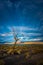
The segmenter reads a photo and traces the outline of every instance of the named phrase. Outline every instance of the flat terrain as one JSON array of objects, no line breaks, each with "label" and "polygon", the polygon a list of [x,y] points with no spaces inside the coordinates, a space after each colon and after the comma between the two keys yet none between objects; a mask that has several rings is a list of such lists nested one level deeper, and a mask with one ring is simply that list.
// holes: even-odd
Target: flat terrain
[{"label": "flat terrain", "polygon": [[24,42],[24,44],[43,44],[43,42]]},{"label": "flat terrain", "polygon": [[[17,42],[17,44],[43,44],[43,42],[24,42],[20,43],[22,42]],[[10,43],[4,43],[7,44],[14,44],[14,42]]]},{"label": "flat terrain", "polygon": [[5,44],[1,45],[0,43],[0,65],[43,65],[43,42],[26,42],[22,44],[15,44],[17,45],[11,44],[12,45]]}]

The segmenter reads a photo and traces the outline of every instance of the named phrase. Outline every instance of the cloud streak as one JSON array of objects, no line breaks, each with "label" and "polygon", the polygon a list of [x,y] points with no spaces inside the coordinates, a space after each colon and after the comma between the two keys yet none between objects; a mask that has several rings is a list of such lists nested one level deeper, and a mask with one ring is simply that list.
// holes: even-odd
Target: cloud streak
[{"label": "cloud streak", "polygon": [[39,41],[43,40],[43,38],[37,38],[39,37],[35,38],[23,37],[19,37],[20,41]]},{"label": "cloud streak", "polygon": [[[41,36],[43,34],[37,33],[28,33],[22,32],[18,32],[17,36],[18,34],[18,36],[20,35],[23,36],[21,35],[26,36]],[[13,36],[13,33],[15,32],[11,32],[7,33],[0,33],[0,36]]]},{"label": "cloud streak", "polygon": [[8,27],[8,29],[12,31],[12,29],[17,30],[23,31],[22,30],[24,31],[29,30],[34,30],[32,31],[36,30],[35,31],[39,29],[37,28],[33,28],[25,26],[11,26],[13,27]]},{"label": "cloud streak", "polygon": [[10,33],[2,33],[4,34],[0,33],[0,36],[12,36],[13,34],[13,32],[8,32]]},{"label": "cloud streak", "polygon": [[29,39],[29,41],[41,41],[43,39],[39,38],[35,38],[33,39]]},{"label": "cloud streak", "polygon": [[[43,38],[39,36],[41,36],[41,34],[40,33],[25,33],[25,32],[18,33],[18,35],[17,35],[20,41],[40,41],[43,40]],[[14,41],[14,39],[13,39],[14,37],[13,38],[11,36],[13,36],[13,32],[5,33],[4,34],[0,34],[0,36],[5,37],[7,36],[9,37],[10,36],[11,38],[8,38],[5,41],[10,41],[12,39],[12,41]],[[35,36],[35,38],[33,38],[33,36]],[[32,37],[32,38],[31,38]],[[40,37],[40,38],[39,38]]]}]

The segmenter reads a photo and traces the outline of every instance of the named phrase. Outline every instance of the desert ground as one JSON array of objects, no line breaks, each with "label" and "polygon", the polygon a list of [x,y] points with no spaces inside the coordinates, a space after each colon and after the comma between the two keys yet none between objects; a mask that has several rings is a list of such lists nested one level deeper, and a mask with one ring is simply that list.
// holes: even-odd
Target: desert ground
[{"label": "desert ground", "polygon": [[24,44],[43,44],[43,42],[24,42]]},{"label": "desert ground", "polygon": [[43,42],[21,42],[23,43],[19,43],[15,45],[16,44],[9,44],[11,45],[7,44],[0,44],[0,65],[43,65]]},{"label": "desert ground", "polygon": [[[43,42],[22,42],[18,41],[17,44],[43,44]],[[4,43],[7,44],[15,44],[15,42],[11,42],[13,43]]]}]

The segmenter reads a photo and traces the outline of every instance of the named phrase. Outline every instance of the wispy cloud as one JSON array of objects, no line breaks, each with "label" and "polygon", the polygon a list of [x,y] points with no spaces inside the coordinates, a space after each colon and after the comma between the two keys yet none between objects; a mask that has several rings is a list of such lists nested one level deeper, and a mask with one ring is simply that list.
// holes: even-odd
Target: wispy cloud
[{"label": "wispy cloud", "polygon": [[13,27],[8,27],[8,29],[12,31],[14,27],[14,30],[17,30],[21,31],[25,30],[23,31],[30,30],[38,30],[38,28],[33,28],[25,26],[11,26]]},{"label": "wispy cloud", "polygon": [[41,36],[43,34],[39,33],[33,33],[29,32],[31,33],[20,33],[23,34],[25,36]]},{"label": "wispy cloud", "polygon": [[[22,37],[26,37],[35,36],[39,36],[43,35],[43,34],[37,33],[28,33],[22,32],[18,32],[17,36],[20,37],[18,36]],[[13,33],[15,32],[11,32],[7,33],[0,33],[0,36],[13,36]]]},{"label": "wispy cloud", "polygon": [[29,39],[29,41],[41,41],[43,39],[39,38],[35,38],[33,39]]},{"label": "wispy cloud", "polygon": [[[31,32],[29,34],[29,31],[34,31],[38,31],[38,28],[34,28],[23,26],[7,26],[7,28],[11,31],[7,33],[2,33],[4,34],[0,33],[0,36],[12,36],[14,32],[15,33],[15,32],[19,34],[17,35],[21,34],[22,37],[22,35],[25,36],[41,36],[43,34],[34,32],[33,33]],[[27,33],[23,31],[28,31],[28,33]],[[0,26],[0,28],[1,28],[1,27]],[[42,28],[43,28],[43,27],[42,26]],[[13,30],[14,28],[14,31]]]},{"label": "wispy cloud", "polygon": [[43,40],[43,38],[37,38],[39,37],[35,38],[23,37],[19,37],[20,41],[39,41]]},{"label": "wispy cloud", "polygon": [[2,33],[4,34],[0,33],[0,36],[12,36],[13,34],[13,32],[8,32],[10,33]]},{"label": "wispy cloud", "polygon": [[14,5],[17,9],[20,5],[21,3],[21,1],[18,1],[19,2],[14,4]]},{"label": "wispy cloud", "polygon": [[[17,37],[18,37],[20,41],[40,41],[43,40],[43,38],[42,37],[38,37],[38,36],[40,36],[40,34],[36,34],[35,33],[33,34],[33,33],[28,33],[28,35],[25,33],[25,35],[22,36],[22,35]],[[13,32],[7,33],[6,34],[0,34],[0,36],[2,36],[3,37],[4,36],[5,37],[5,36],[13,36]],[[14,41],[14,38],[12,37],[11,38],[4,39],[4,41]],[[32,36],[36,36],[37,35],[37,37],[34,38]],[[19,34],[18,34],[19,35]],[[30,37],[31,36],[31,37]],[[32,37],[32,38],[31,37]]]},{"label": "wispy cloud", "polygon": [[13,4],[10,0],[6,1],[5,2],[8,7],[12,7],[12,3]]}]

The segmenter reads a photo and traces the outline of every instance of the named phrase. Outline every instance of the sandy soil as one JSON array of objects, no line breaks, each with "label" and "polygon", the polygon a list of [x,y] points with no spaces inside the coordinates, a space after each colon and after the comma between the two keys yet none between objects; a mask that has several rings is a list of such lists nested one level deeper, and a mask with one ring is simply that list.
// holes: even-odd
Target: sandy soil
[{"label": "sandy soil", "polygon": [[24,44],[43,44],[43,42],[24,42]]},{"label": "sandy soil", "polygon": [[[43,44],[43,42],[26,42],[20,43],[22,42],[17,42],[17,44]],[[14,42],[10,43],[4,43],[7,44],[14,44]]]}]

